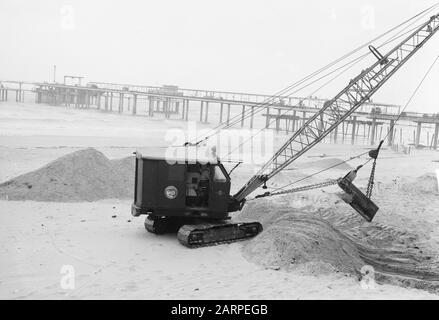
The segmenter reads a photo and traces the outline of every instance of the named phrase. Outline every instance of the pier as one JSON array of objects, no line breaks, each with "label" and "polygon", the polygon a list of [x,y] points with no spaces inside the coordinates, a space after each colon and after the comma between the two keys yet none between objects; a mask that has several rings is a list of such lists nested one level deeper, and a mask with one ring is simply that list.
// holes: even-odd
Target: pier
[{"label": "pier", "polygon": [[[239,92],[179,88],[173,85],[149,86],[96,82],[89,82],[85,85],[68,85],[65,78],[63,83],[0,81],[0,101],[8,101],[12,98],[16,102],[25,102],[25,96],[35,95],[34,103],[85,109],[93,109],[109,112],[139,116],[154,117],[185,121],[196,121],[203,124],[216,124],[223,123],[243,128],[265,128],[289,134],[294,132],[324,105],[326,99],[311,97],[272,96],[268,95]],[[387,146],[391,147],[403,143],[403,132],[394,127],[396,120],[407,122],[415,127],[411,143],[416,147],[438,148],[439,122],[439,114],[424,114],[409,112],[401,112],[401,106],[373,102],[363,105],[329,135],[329,142],[354,144],[358,142],[373,145],[385,137]],[[421,145],[422,132],[425,126],[434,127],[433,134],[427,133],[428,145]],[[66,76],[70,77],[82,79],[82,77]],[[399,140],[395,138],[399,133]]]}]

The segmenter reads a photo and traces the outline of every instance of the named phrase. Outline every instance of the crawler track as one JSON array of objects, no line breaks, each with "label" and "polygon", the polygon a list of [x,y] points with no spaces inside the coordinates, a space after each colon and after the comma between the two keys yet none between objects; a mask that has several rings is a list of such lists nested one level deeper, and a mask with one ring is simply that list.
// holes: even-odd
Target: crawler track
[{"label": "crawler track", "polygon": [[179,230],[177,235],[179,242],[186,246],[186,247],[193,248],[203,247],[235,242],[245,240],[254,237],[262,231],[262,225],[258,222],[254,222],[246,223],[248,222],[236,223],[227,222],[225,223],[208,223],[189,225],[183,225]]},{"label": "crawler track", "polygon": [[153,219],[149,217],[147,217],[144,223],[145,229],[149,232],[160,235],[161,234],[163,234],[177,232],[180,227],[183,223],[181,220],[177,219],[173,219],[168,217],[166,218],[159,218]]},{"label": "crawler track", "polygon": [[240,222],[234,223],[226,221],[205,223],[184,224],[188,222],[181,219],[173,219],[168,217],[164,218],[153,218],[147,217],[144,224],[146,231],[156,234],[174,233],[177,232],[177,237],[180,243],[190,248],[195,248],[208,246],[212,246],[246,240],[255,236],[263,230],[262,225],[258,222]]}]

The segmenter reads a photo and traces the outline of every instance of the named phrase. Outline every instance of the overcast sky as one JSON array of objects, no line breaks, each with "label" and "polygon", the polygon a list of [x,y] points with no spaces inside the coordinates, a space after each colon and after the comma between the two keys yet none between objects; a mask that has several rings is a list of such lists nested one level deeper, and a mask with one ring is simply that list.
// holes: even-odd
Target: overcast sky
[{"label": "overcast sky", "polygon": [[[152,85],[173,84],[188,88],[228,90],[271,94],[293,83],[311,72],[346,53],[435,3],[433,0],[371,0],[367,1],[343,0],[332,1],[324,0],[291,1],[223,0],[96,1],[44,1],[0,0],[0,80],[52,80],[53,64],[57,65],[57,80],[61,82],[64,74],[83,75],[87,81],[95,81]],[[406,102],[428,68],[439,53],[439,33],[375,96],[374,101],[402,104]],[[409,108],[413,111],[439,112],[439,62]],[[331,97],[368,64],[355,67],[342,77],[339,82],[319,93],[320,97]],[[310,93],[305,90],[300,94],[305,96]]]}]

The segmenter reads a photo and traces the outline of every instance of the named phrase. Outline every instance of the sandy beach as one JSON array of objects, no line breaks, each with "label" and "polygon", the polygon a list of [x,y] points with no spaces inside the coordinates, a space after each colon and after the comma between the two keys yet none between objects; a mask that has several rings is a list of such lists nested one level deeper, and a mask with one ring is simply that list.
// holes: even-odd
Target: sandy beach
[{"label": "sandy beach", "polygon": [[[409,276],[406,268],[394,277],[377,272],[377,284],[367,287],[356,274],[345,270],[326,258],[341,252],[344,260],[346,249],[328,230],[349,242],[355,252],[361,247],[370,249],[368,257],[374,262],[386,264],[380,252],[400,251],[409,254],[409,264],[418,261],[420,268],[426,264],[436,271],[439,248],[439,195],[434,186],[435,170],[439,168],[439,153],[428,150],[415,150],[409,155],[384,149],[378,164],[374,199],[381,208],[372,224],[362,221],[351,208],[339,200],[336,187],[304,193],[249,202],[240,215],[234,215],[234,219],[253,219],[263,222],[266,231],[249,241],[197,249],[188,249],[179,244],[174,235],[157,236],[146,232],[143,226],[143,217],[135,218],[130,215],[131,199],[104,199],[96,201],[57,202],[0,200],[0,299],[21,299],[261,299],[438,299],[435,274],[419,282],[416,274]],[[110,159],[129,157],[138,148],[151,148],[165,145],[163,133],[171,127],[183,128],[181,121],[151,119],[41,105],[2,102],[0,106],[0,183],[41,167],[61,156],[92,146]],[[322,144],[271,183],[280,185],[318,170],[335,159],[344,159],[367,150],[367,146],[336,145]],[[268,236],[280,228],[276,221],[281,219],[297,226],[299,220],[307,226],[313,225],[312,234],[325,240],[324,246],[313,247],[289,229],[283,239],[289,255],[296,254],[299,261],[292,267],[286,267],[281,260],[276,266],[265,254],[265,260],[260,257],[272,239]],[[238,189],[254,171],[251,166],[243,166],[232,174],[233,188]],[[310,182],[341,176],[365,159],[359,159],[348,167],[335,169]],[[66,266],[72,266],[74,271],[74,289],[63,289],[62,282]],[[368,179],[369,167],[355,181],[364,188]],[[298,253],[306,251],[319,254],[302,256]],[[280,257],[284,253],[269,249]]]}]

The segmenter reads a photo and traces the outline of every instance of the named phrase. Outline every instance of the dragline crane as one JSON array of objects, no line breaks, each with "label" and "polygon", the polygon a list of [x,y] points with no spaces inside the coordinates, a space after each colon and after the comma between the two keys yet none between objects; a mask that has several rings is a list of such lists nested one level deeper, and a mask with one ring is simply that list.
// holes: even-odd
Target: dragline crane
[{"label": "dragline crane", "polygon": [[251,178],[239,192],[232,196],[239,202],[267,181],[289,165],[317,144],[345,120],[363,104],[369,100],[387,80],[413,56],[439,29],[439,15],[435,15],[391,50],[384,56],[380,55],[376,48],[371,46],[371,51],[377,54],[378,61],[350,81],[348,85],[333,98],[325,103],[322,108],[309,119],[288,140],[261,169],[255,176]]},{"label": "dragline crane", "polygon": [[[409,33],[407,37],[383,55],[374,46],[369,46],[370,51],[378,60],[354,78],[336,95],[325,103],[322,108],[304,123],[280,148],[262,168],[234,195],[230,195],[230,177],[219,159],[210,159],[207,163],[194,159],[173,159],[157,158],[137,153],[136,164],[134,202],[132,206],[132,215],[137,216],[146,214],[145,226],[147,230],[158,234],[178,230],[178,238],[181,243],[189,247],[209,245],[246,239],[256,235],[263,230],[259,222],[236,223],[228,222],[230,212],[241,210],[248,196],[320,142],[377,92],[416,52],[424,46],[439,29],[439,14],[436,14]],[[370,222],[379,208],[370,199],[370,191],[365,195],[351,183],[357,171],[354,170],[342,179],[337,180],[338,185],[350,196],[349,204]],[[376,160],[379,148],[368,154]]]}]

